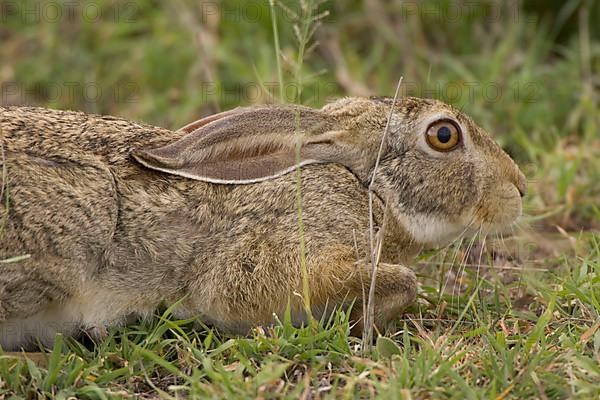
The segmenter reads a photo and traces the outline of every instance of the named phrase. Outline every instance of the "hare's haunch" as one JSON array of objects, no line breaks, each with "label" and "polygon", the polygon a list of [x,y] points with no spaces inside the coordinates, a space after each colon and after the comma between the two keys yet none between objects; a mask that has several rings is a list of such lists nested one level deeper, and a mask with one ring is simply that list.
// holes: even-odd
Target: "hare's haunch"
[{"label": "hare's haunch", "polygon": [[[370,282],[368,185],[373,181],[375,224],[383,236],[381,262],[376,281],[376,323],[382,325],[397,316],[416,296],[417,285],[414,273],[405,266],[420,249],[447,243],[462,234],[501,228],[512,223],[519,215],[526,181],[517,166],[485,132],[460,111],[434,100],[403,98],[394,103],[388,98],[345,98],[319,109],[296,106],[261,106],[240,108],[202,119],[174,132],[117,118],[28,107],[0,107],[0,170],[2,178],[0,194],[0,342],[4,350],[31,346],[38,340],[50,346],[55,333],[78,334],[82,329],[101,333],[106,327],[124,323],[131,317],[152,315],[158,306],[176,304],[175,317],[196,317],[223,330],[244,333],[254,326],[273,323],[273,315],[283,313],[289,302],[294,321],[301,323],[306,317],[297,293],[301,293],[297,190],[301,187],[306,258],[314,316],[318,316],[354,302],[353,318],[360,319],[364,283]],[[393,114],[387,134],[383,137],[390,110]],[[375,166],[382,139],[383,145],[379,166]],[[294,172],[301,167],[301,186]]]}]

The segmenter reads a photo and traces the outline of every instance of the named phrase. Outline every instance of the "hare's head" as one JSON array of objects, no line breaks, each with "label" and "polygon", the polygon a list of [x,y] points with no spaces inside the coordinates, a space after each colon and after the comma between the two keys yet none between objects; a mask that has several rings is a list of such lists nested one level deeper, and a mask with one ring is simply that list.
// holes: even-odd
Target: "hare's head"
[{"label": "hare's head", "polygon": [[305,164],[334,162],[344,165],[367,187],[373,182],[372,188],[390,207],[395,216],[418,244],[428,245],[444,243],[465,231],[494,230],[510,224],[521,214],[521,198],[526,191],[525,178],[511,158],[499,147],[487,133],[463,113],[443,103],[434,100],[405,97],[394,102],[391,98],[345,98],[317,110],[299,106],[262,106],[236,109],[203,119],[182,128],[187,134],[177,141],[156,149],[140,149],[133,152],[135,159],[149,168],[202,181],[226,184],[247,184],[275,178]]}]

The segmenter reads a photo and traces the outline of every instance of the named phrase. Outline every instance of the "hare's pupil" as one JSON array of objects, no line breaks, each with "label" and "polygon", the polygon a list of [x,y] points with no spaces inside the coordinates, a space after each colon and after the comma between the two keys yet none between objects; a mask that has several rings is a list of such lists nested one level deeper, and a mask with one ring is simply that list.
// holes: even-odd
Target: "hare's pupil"
[{"label": "hare's pupil", "polygon": [[452,134],[450,129],[448,127],[444,126],[437,130],[437,139],[442,143],[448,143],[451,139]]}]

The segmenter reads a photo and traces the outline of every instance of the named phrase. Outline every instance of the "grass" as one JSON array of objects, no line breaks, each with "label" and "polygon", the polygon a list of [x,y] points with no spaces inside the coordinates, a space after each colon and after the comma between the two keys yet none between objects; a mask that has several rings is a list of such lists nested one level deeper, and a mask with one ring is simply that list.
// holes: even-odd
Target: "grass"
[{"label": "grass", "polygon": [[[599,11],[596,3],[570,0],[559,5],[552,17],[534,13],[502,16],[490,24],[479,11],[454,21],[432,15],[406,15],[400,2],[350,2],[336,6],[328,1],[317,6],[321,25],[313,34],[301,11],[297,17],[276,5],[280,67],[275,60],[269,2],[257,2],[260,18],[245,14],[237,1],[228,1],[229,15],[208,14],[201,4],[182,0],[166,3],[138,1],[133,14],[121,7],[118,18],[107,12],[99,22],[77,18],[37,22],[12,16],[0,23],[0,77],[3,103],[26,103],[119,115],[174,129],[209,113],[243,104],[282,99],[317,106],[341,95],[364,94],[392,95],[400,74],[404,77],[403,92],[440,98],[460,107],[491,133],[520,164],[530,180],[525,216],[511,237],[478,238],[447,249],[422,254],[414,264],[421,284],[418,303],[377,339],[373,352],[364,353],[359,339],[348,336],[349,324],[344,312],[306,328],[293,328],[287,319],[268,329],[257,329],[251,337],[228,337],[210,329],[192,329],[192,322],[171,320],[168,309],[154,320],[112,330],[105,342],[60,340],[33,362],[13,354],[0,355],[0,396],[109,398],[113,397],[354,398],[378,396],[382,398],[548,398],[600,398],[600,115],[598,85],[600,66],[600,31],[590,20]],[[101,87],[103,95],[95,98],[82,90],[66,91],[68,82]],[[501,97],[483,89],[487,86],[502,88]],[[111,1],[94,1],[104,10],[111,10]],[[57,97],[47,91],[54,83],[62,89]],[[291,82],[301,82],[301,90],[287,91]],[[301,26],[299,41],[294,26]]]},{"label": "grass", "polygon": [[257,329],[251,338],[226,338],[211,329],[192,330],[190,321],[172,321],[168,311],[154,321],[113,331],[107,340],[95,346],[71,340],[59,340],[39,368],[35,363],[9,356],[0,357],[1,388],[7,392],[53,397],[70,396],[99,398],[135,393],[145,396],[166,396],[296,398],[303,396],[344,398],[367,397],[375,393],[384,398],[597,398],[600,394],[600,261],[600,236],[591,235],[585,239],[587,256],[553,260],[558,266],[551,272],[521,272],[513,282],[500,284],[497,276],[483,276],[471,271],[464,276],[462,293],[441,294],[436,287],[424,285],[419,303],[384,339],[379,339],[374,352],[366,357],[359,356],[360,340],[348,336],[349,322],[342,311],[330,321],[321,321],[318,327],[294,328],[287,319],[267,330]]}]

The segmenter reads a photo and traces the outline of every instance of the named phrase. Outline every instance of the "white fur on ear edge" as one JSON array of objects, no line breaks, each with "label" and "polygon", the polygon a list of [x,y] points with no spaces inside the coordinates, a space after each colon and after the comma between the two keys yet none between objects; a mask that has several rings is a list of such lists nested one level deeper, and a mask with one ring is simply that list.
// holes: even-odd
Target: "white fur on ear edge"
[{"label": "white fur on ear edge", "polygon": [[323,161],[309,159],[301,161],[300,163],[280,171],[276,174],[259,178],[244,180],[229,180],[205,177],[199,176],[182,171],[176,170],[171,170],[150,165],[143,159],[133,154],[133,156],[139,163],[152,170],[160,171],[168,174],[175,175],[194,180],[211,183],[220,184],[250,184],[257,183],[276,178],[282,176],[306,165],[313,164],[319,164],[326,163]]}]

